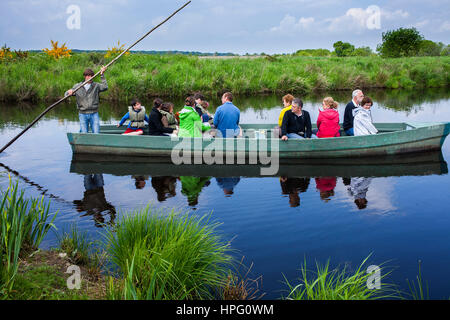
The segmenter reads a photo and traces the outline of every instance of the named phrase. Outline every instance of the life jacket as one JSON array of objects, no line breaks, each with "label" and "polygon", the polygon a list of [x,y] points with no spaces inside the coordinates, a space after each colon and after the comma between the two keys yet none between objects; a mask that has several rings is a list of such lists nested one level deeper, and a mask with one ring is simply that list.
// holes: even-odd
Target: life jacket
[{"label": "life jacket", "polygon": [[142,106],[139,112],[136,112],[132,106],[129,106],[128,109],[129,115],[130,127],[137,128],[144,128],[145,126],[144,119],[145,121],[145,108],[146,107]]},{"label": "life jacket", "polygon": [[160,113],[164,116],[166,116],[168,123],[169,126],[176,125],[179,123],[173,114],[163,110],[159,110]]}]

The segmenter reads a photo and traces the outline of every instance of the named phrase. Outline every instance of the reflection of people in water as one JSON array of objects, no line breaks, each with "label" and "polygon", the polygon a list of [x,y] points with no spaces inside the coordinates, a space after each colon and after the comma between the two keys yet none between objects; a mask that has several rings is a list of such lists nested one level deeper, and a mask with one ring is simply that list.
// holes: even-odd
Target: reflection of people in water
[{"label": "reflection of people in water", "polygon": [[357,178],[352,178],[351,181],[350,185],[348,189],[350,195],[355,199],[354,201],[359,210],[364,209],[367,207],[368,200],[366,199],[366,195],[368,191],[368,188],[372,180],[372,178],[359,177]]},{"label": "reflection of people in water", "polygon": [[333,195],[334,197],[334,189],[336,186],[337,178],[335,177],[322,177],[318,178],[315,178],[316,184],[316,189],[320,191],[320,197],[323,201],[328,202]]},{"label": "reflection of people in water", "polygon": [[92,174],[88,175],[84,175],[84,184],[85,190],[83,200],[74,200],[73,202],[75,205],[78,212],[87,212],[83,216],[92,215],[94,219],[96,227],[101,227],[104,225],[105,221],[103,214],[105,212],[110,215],[110,220],[108,224],[113,224],[116,216],[116,211],[114,206],[107,202],[103,188],[104,184],[103,178],[102,174]]},{"label": "reflection of people in water", "polygon": [[216,181],[219,187],[223,189],[224,194],[228,197],[232,195],[234,193],[234,189],[239,182],[240,181],[240,177],[216,177]]},{"label": "reflection of people in water", "polygon": [[280,183],[282,191],[282,194],[289,195],[289,203],[291,207],[298,207],[300,204],[300,198],[299,193],[306,192],[308,188],[310,182],[310,178],[296,178],[280,177]]},{"label": "reflection of people in water", "polygon": [[163,202],[168,198],[176,196],[176,181],[177,181],[176,177],[164,176],[160,177],[152,177],[151,183],[153,187],[157,194],[157,199],[159,202]]},{"label": "reflection of people in water", "polygon": [[194,206],[198,204],[198,198],[204,186],[209,186],[210,182],[210,177],[200,177],[186,176],[182,176],[178,178],[180,179],[182,186],[181,193],[187,197],[189,206]]},{"label": "reflection of people in water", "polygon": [[150,179],[149,178],[148,176],[132,176],[132,179],[135,179],[135,185],[136,189],[142,189],[144,188],[146,184],[146,180]]}]

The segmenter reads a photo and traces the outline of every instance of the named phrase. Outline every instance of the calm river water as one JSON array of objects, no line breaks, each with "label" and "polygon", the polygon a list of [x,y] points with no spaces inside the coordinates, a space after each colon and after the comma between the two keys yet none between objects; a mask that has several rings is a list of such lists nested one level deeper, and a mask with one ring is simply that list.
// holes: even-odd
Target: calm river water
[{"label": "calm river water", "polygon": [[[59,231],[68,230],[74,222],[94,239],[100,239],[100,223],[117,220],[128,211],[141,208],[150,203],[157,207],[180,208],[201,215],[212,213],[212,220],[222,223],[218,230],[226,240],[232,240],[232,247],[247,266],[254,263],[249,277],[262,276],[262,292],[266,292],[265,298],[275,299],[287,294],[284,276],[292,283],[300,276],[299,269],[304,260],[313,268],[315,261],[323,264],[329,259],[332,267],[348,263],[352,268],[356,267],[370,254],[369,264],[380,265],[384,263],[392,272],[387,281],[395,284],[408,291],[406,279],[413,280],[417,276],[420,259],[423,278],[428,282],[431,299],[450,298],[450,181],[446,162],[450,157],[450,143],[447,139],[440,154],[434,154],[416,165],[361,170],[358,165],[343,173],[338,164],[326,166],[326,177],[316,176],[297,178],[292,176],[274,177],[254,177],[236,176],[231,172],[225,177],[217,177],[207,169],[189,176],[163,176],[154,171],[153,177],[134,170],[133,164],[120,168],[95,169],[96,175],[89,175],[89,163],[82,166],[72,159],[72,152],[65,133],[79,131],[78,115],[73,101],[57,108],[0,155],[0,187],[7,187],[9,171],[15,177],[19,174],[20,184],[29,196],[44,195],[51,203],[52,210],[59,212],[55,223]],[[365,92],[376,100],[372,112],[374,122],[434,121],[450,121],[450,94],[444,89],[421,92],[383,91]],[[280,109],[281,96],[235,97],[235,105],[241,107],[241,123],[276,123]],[[2,146],[44,109],[44,105],[0,105],[0,142]],[[332,95],[340,104],[341,122],[345,105],[350,99],[348,91],[304,97],[304,109],[310,112],[313,122],[317,119],[321,96]],[[109,105],[103,102],[101,106],[102,123],[116,123],[126,111],[126,105]],[[56,235],[50,232],[42,246],[47,249],[57,244]],[[212,100],[212,105],[216,106],[219,100]]]}]

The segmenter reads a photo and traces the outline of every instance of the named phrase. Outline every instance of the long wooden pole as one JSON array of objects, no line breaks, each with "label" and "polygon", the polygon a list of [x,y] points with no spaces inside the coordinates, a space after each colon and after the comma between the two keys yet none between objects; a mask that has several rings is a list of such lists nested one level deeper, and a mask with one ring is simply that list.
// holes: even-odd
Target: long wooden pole
[{"label": "long wooden pole", "polygon": [[[28,130],[36,123],[46,114],[56,106],[65,100],[70,96],[68,95],[59,100],[48,107],[35,119],[23,130],[3,147],[0,151],[0,154],[13,143]],[[151,33],[162,25],[184,8],[192,2],[190,1],[184,4],[184,5],[174,12],[163,21],[153,28],[148,32],[131,45],[124,51],[122,52],[115,58],[104,67],[107,68],[117,61],[118,59],[146,37]],[[77,91],[83,86],[90,81],[100,74],[101,70],[100,70],[90,79],[85,81],[72,91],[74,93]]]}]

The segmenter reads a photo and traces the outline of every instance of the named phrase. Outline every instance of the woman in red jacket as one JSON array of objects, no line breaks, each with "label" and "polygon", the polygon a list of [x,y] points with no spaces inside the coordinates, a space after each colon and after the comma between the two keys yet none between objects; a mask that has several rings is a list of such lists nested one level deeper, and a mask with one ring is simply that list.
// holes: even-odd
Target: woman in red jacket
[{"label": "woman in red jacket", "polygon": [[338,137],[340,136],[339,129],[340,131],[339,118],[339,114],[337,110],[338,104],[332,97],[328,97],[323,100],[323,111],[319,110],[319,115],[317,121],[317,126],[318,130],[317,135],[318,138],[323,138]]}]

